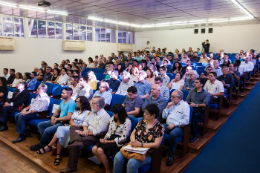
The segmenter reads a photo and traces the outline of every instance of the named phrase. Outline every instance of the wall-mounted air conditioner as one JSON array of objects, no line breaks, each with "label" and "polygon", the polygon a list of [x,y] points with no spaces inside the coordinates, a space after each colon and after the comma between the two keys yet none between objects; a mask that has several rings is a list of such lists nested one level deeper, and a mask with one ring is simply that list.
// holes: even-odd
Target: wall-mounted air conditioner
[{"label": "wall-mounted air conditioner", "polygon": [[15,39],[13,38],[0,37],[0,50],[15,50]]},{"label": "wall-mounted air conditioner", "polygon": [[73,41],[65,40],[67,41],[63,41],[63,50],[70,51],[85,51],[86,49],[86,41]]},{"label": "wall-mounted air conditioner", "polygon": [[120,44],[122,43],[118,44],[118,51],[129,52],[131,52],[133,48],[132,49],[132,44]]}]

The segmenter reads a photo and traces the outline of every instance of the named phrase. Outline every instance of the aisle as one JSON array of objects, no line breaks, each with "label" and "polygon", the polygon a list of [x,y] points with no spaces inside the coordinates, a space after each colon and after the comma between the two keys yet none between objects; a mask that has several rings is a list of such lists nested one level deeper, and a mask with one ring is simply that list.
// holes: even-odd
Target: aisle
[{"label": "aisle", "polygon": [[256,172],[260,172],[260,167],[259,163],[260,157],[260,149],[258,148],[260,145],[260,83],[258,83],[227,121],[224,125],[219,131],[212,139],[203,150],[192,162],[184,172],[187,173],[191,172],[208,173],[231,172],[240,173],[249,172],[251,173]]}]

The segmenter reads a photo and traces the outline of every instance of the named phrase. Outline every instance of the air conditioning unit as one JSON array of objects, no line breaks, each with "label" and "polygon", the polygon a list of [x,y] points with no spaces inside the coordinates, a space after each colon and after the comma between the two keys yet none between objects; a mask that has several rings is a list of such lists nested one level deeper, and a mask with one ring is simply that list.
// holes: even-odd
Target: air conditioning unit
[{"label": "air conditioning unit", "polygon": [[118,51],[129,52],[131,52],[133,48],[132,49],[132,44],[118,44]]},{"label": "air conditioning unit", "polygon": [[63,50],[70,51],[85,51],[86,49],[86,41],[73,41],[65,40],[67,41],[63,41]]},{"label": "air conditioning unit", "polygon": [[13,38],[0,37],[0,50],[15,50],[15,39]]}]

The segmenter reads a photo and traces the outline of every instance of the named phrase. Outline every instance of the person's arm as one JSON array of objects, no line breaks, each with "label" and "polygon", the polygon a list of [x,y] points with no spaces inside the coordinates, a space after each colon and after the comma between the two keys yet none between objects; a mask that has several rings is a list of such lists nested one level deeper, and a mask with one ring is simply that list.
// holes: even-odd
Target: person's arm
[{"label": "person's arm", "polygon": [[240,76],[236,75],[236,73],[234,73],[234,76],[235,80],[238,80],[236,81],[240,80]]},{"label": "person's arm", "polygon": [[164,119],[166,119],[171,111],[173,110],[173,102],[169,102],[165,109],[163,110],[162,117]]},{"label": "person's arm", "polygon": [[167,86],[170,90],[171,88],[172,83],[176,80],[174,79],[172,79],[168,84]]},{"label": "person's arm", "polygon": [[146,98],[150,95],[147,93],[140,98]]},{"label": "person's arm", "polygon": [[160,112],[159,110],[159,114],[161,114],[163,110],[164,110],[167,105],[167,100],[165,98],[163,99],[158,103],[157,102],[157,107],[158,105]]},{"label": "person's arm", "polygon": [[140,111],[140,108],[135,107],[135,110],[133,111],[127,112],[127,115],[135,115],[133,116],[138,115],[139,115]]},{"label": "person's arm", "polygon": [[48,110],[49,105],[49,101],[45,99],[45,100],[40,101],[40,104],[37,104],[40,106],[36,107],[36,110],[34,111],[38,112],[42,112],[46,110]]},{"label": "person's arm", "polygon": [[120,96],[122,84],[121,82],[118,88],[116,93],[114,94],[119,94]]},{"label": "person's arm", "polygon": [[175,122],[175,126],[185,125],[189,124],[190,114],[190,108],[188,104],[186,103],[184,104],[183,102],[184,106],[183,104],[182,114],[182,118],[178,120],[180,121],[176,123]]},{"label": "person's arm", "polygon": [[142,111],[145,112],[145,107],[149,104],[147,99],[145,99],[145,101],[142,105]]},{"label": "person's arm", "polygon": [[61,118],[55,118],[55,120],[60,121],[66,121],[70,120],[73,113],[72,112],[68,112],[66,116]]},{"label": "person's arm", "polygon": [[116,137],[114,141],[117,143],[117,144],[121,142],[122,141],[124,141],[130,136],[131,132],[131,124],[132,126],[130,119],[126,119],[125,121],[127,122],[125,123],[123,128],[121,129],[123,129],[123,133],[122,133],[121,137],[117,138]]},{"label": "person's arm", "polygon": [[74,119],[70,119],[69,124],[72,126],[76,126],[75,122],[74,124]]},{"label": "person's arm", "polygon": [[56,80],[52,82],[55,84],[59,84],[58,83],[57,81],[58,81],[60,76],[57,76]]},{"label": "person's arm", "polygon": [[180,88],[180,90],[183,90],[184,85],[181,85]]}]

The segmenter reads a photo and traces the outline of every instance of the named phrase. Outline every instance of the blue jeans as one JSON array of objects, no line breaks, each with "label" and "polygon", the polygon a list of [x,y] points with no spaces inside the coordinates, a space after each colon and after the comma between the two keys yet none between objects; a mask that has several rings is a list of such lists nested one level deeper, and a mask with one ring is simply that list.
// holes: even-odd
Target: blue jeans
[{"label": "blue jeans", "polygon": [[179,127],[175,127],[175,128],[171,130],[167,129],[167,124],[164,124],[165,130],[165,134],[169,134],[170,138],[169,140],[170,144],[169,155],[167,156],[172,157],[174,158],[175,154],[175,152],[178,142],[178,138],[183,136],[183,128]]},{"label": "blue jeans", "polygon": [[26,123],[27,123],[31,120],[36,119],[38,119],[38,116],[35,114],[28,114],[24,116],[23,115],[19,113],[20,114],[15,115],[15,120],[17,124],[16,132],[21,134],[24,135],[25,135],[29,133],[27,128]]},{"label": "blue jeans", "polygon": [[59,126],[63,126],[65,124],[61,123],[56,123],[56,124],[52,126],[50,120],[44,122],[42,122],[38,124],[38,129],[41,135],[41,139],[39,143],[39,144],[41,147],[45,147],[51,140],[53,136],[57,130],[57,129]]},{"label": "blue jeans", "polygon": [[146,154],[146,157],[144,161],[139,161],[135,159],[132,158],[128,160],[122,154],[120,150],[116,155],[114,159],[114,173],[122,173],[124,169],[124,168],[126,164],[127,169],[127,173],[138,173],[138,169],[143,166],[151,163],[151,156],[148,154]]}]

